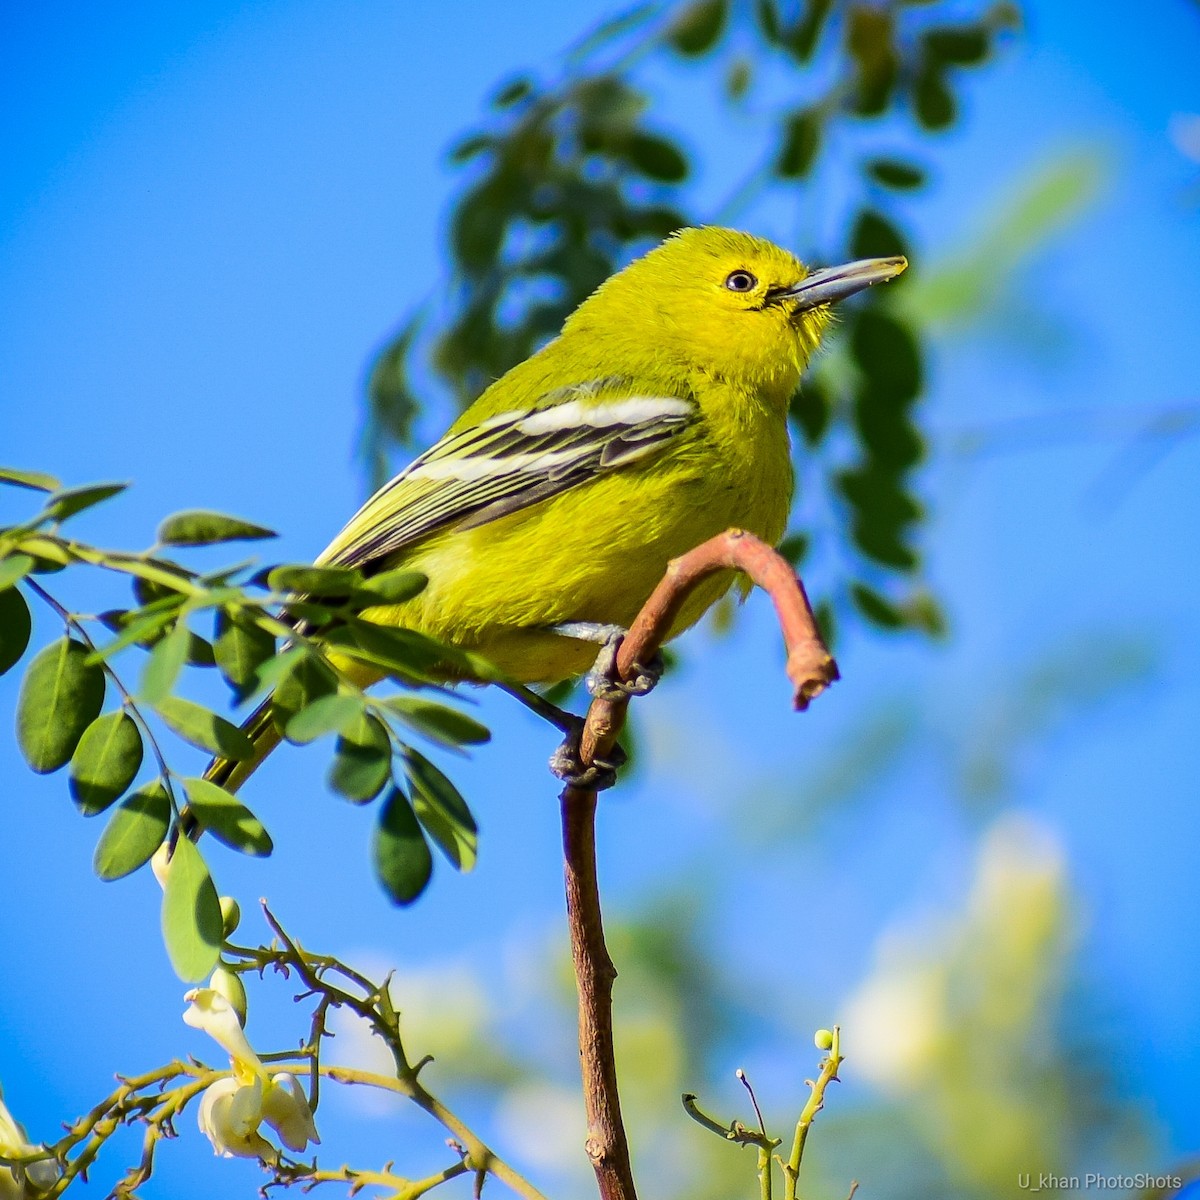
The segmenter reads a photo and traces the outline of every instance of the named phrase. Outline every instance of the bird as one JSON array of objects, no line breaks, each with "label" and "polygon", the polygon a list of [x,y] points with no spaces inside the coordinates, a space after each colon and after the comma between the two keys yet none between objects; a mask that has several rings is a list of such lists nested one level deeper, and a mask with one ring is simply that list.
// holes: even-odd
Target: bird
[{"label": "bird", "polygon": [[[486,388],[438,440],[368,499],[315,561],[322,566],[356,568],[368,575],[403,567],[427,576],[427,586],[410,600],[363,609],[364,620],[405,627],[488,659],[516,685],[552,684],[584,674],[597,656],[597,643],[628,627],[673,558],[730,527],[743,528],[775,546],[784,535],[794,486],[787,413],[801,376],[832,320],[831,305],[906,270],[904,257],[869,258],[812,271],[791,252],[765,239],[733,229],[706,226],[682,229],[607,279],[567,317],[559,335]],[[234,792],[282,739],[268,700],[243,725],[256,750],[249,761],[213,760],[205,776]],[[693,625],[733,584],[735,572],[711,577],[691,594],[669,633],[672,638]],[[362,687],[379,679],[360,664],[338,664]]]}]

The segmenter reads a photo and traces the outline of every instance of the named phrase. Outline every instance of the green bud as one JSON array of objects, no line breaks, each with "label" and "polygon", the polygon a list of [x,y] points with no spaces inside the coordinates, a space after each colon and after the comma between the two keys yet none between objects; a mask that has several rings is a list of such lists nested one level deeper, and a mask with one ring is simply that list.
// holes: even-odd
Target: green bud
[{"label": "green bud", "polygon": [[240,907],[236,899],[231,896],[221,896],[219,901],[222,920],[222,931],[224,940],[230,938],[240,924]]},{"label": "green bud", "polygon": [[209,982],[210,987],[229,1002],[237,1016],[239,1023],[244,1027],[247,1014],[247,995],[240,976],[223,966],[218,966],[214,971]]},{"label": "green bud", "polygon": [[832,1049],[834,1041],[832,1031],[823,1028],[816,1031],[814,1038],[814,1043],[817,1049],[823,1051],[828,1051]]}]

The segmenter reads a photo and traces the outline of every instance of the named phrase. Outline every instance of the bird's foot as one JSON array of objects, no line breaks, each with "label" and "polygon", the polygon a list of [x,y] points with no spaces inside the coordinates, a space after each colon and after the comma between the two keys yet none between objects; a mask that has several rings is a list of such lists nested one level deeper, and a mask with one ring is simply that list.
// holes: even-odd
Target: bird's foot
[{"label": "bird's foot", "polygon": [[615,743],[605,759],[595,759],[591,764],[584,764],[581,754],[581,741],[584,721],[577,719],[577,723],[567,732],[566,736],[549,760],[551,772],[569,786],[596,791],[606,790],[615,784],[618,770],[626,761],[627,755],[621,747]]},{"label": "bird's foot", "polygon": [[617,654],[627,631],[622,626],[598,624],[587,622],[571,622],[555,627],[555,632],[581,640],[597,642],[601,647],[595,662],[585,679],[585,685],[590,695],[610,701],[648,694],[657,685],[665,669],[661,653],[657,651],[648,663],[634,663],[632,678],[625,680],[618,677],[616,667]]}]

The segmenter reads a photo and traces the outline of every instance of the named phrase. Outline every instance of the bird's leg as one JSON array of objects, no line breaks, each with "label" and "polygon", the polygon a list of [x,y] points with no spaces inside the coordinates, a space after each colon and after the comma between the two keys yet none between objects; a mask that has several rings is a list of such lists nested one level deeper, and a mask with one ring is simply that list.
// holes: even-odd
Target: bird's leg
[{"label": "bird's leg", "polygon": [[564,733],[569,733],[580,724],[581,719],[573,714],[559,707],[529,687],[514,681],[506,681],[497,685],[535,714],[548,722]]},{"label": "bird's leg", "polygon": [[614,785],[618,768],[626,761],[626,753],[618,746],[614,746],[608,758],[585,766],[581,758],[581,740],[584,722],[582,718],[558,707],[530,688],[511,680],[498,685],[526,707],[564,733],[564,739],[549,760],[550,770],[568,785],[588,788],[599,791]]},{"label": "bird's leg", "polygon": [[601,647],[596,660],[585,681],[588,692],[594,697],[612,700],[648,694],[657,684],[665,670],[661,653],[656,651],[649,663],[637,663],[633,664],[634,676],[628,681],[618,679],[616,671],[617,653],[627,630],[620,626],[585,622],[569,622],[553,627],[554,632],[580,640],[598,643]]}]

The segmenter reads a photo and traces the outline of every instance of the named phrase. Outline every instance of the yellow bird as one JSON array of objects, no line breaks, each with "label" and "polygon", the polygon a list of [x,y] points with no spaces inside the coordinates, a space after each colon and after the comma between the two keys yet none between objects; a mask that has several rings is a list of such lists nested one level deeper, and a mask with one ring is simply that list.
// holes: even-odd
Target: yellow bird
[{"label": "yellow bird", "polygon": [[[407,602],[363,610],[368,621],[410,628],[490,659],[518,683],[550,683],[584,673],[609,629],[628,627],[673,558],[733,525],[776,544],[786,529],[793,483],[786,413],[800,377],[831,319],[829,305],[905,270],[903,257],[872,259],[811,271],[792,254],[770,242],[727,228],[684,229],[604,282],[566,321],[560,336],[491,385],[436,442],[367,501],[316,562],[358,568],[369,574],[404,566],[428,576],[428,587]],[[266,704],[245,724],[257,750],[251,762],[214,761],[207,774],[231,790],[239,786],[281,738]],[[695,623],[734,581],[732,572],[712,579],[692,595],[670,633],[674,637]],[[358,665],[349,673],[364,685],[376,681]]]}]

